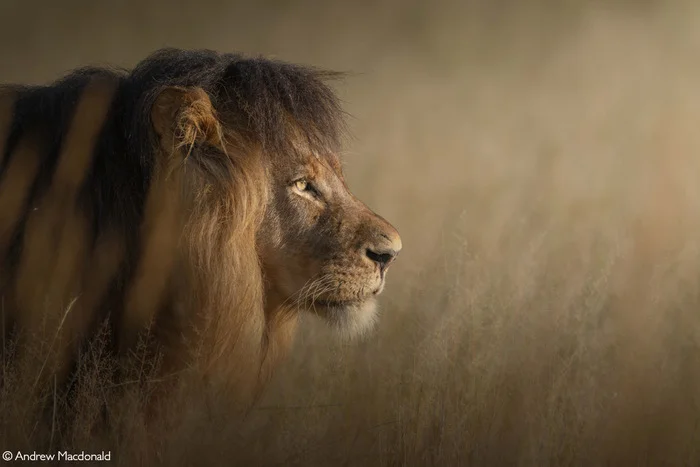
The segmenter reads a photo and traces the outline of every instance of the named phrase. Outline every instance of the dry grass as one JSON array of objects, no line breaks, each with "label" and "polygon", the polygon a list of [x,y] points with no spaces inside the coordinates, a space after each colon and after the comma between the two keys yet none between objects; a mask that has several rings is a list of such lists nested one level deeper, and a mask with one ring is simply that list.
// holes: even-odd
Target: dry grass
[{"label": "dry grass", "polygon": [[[130,64],[161,43],[274,53],[285,58],[363,72],[343,88],[357,136],[347,160],[348,177],[357,194],[398,227],[406,249],[390,275],[379,330],[365,342],[339,345],[321,324],[307,319],[287,365],[277,374],[263,401],[244,419],[226,410],[225,395],[183,387],[162,431],[147,435],[141,420],[143,388],[115,386],[109,379],[111,364],[96,346],[84,361],[77,400],[62,400],[48,383],[39,397],[49,409],[49,424],[37,424],[36,399],[26,400],[33,379],[3,363],[0,421],[2,448],[48,450],[61,446],[78,451],[112,450],[112,459],[123,465],[443,465],[696,465],[700,464],[700,135],[695,126],[700,119],[698,7],[691,3],[556,2],[467,2],[461,6],[391,1],[378,6],[276,6],[163,9],[154,2],[139,3],[140,17],[127,16],[132,4],[82,10],[82,38],[69,36],[60,28],[79,20],[69,7],[32,20],[11,2],[0,7],[0,17],[17,19],[0,36],[0,52],[12,66],[0,71],[3,80],[42,81],[69,67],[92,61]],[[94,432],[99,400],[109,400],[111,430]],[[9,39],[26,27],[31,40],[19,45]],[[68,421],[56,416],[68,405],[79,408]],[[192,30],[173,32],[171,25],[186,20]],[[65,38],[60,50],[53,51],[58,36]]]}]

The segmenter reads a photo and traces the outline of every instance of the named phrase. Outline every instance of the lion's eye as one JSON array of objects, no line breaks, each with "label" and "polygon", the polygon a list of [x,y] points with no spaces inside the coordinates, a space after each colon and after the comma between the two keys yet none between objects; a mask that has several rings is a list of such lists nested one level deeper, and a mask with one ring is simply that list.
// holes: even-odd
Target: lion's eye
[{"label": "lion's eye", "polygon": [[295,185],[296,189],[303,192],[309,189],[309,184],[306,180],[300,179],[295,182]]},{"label": "lion's eye", "polygon": [[305,179],[299,179],[294,182],[294,187],[298,193],[318,199],[321,197],[319,192],[316,187],[312,183]]}]

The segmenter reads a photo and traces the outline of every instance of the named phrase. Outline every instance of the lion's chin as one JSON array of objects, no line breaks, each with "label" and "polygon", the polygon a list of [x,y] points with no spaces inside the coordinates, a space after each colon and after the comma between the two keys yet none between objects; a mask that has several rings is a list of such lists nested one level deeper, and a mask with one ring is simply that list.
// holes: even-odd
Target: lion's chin
[{"label": "lion's chin", "polygon": [[370,298],[363,301],[347,302],[328,302],[316,303],[315,310],[343,339],[356,339],[362,337],[374,329],[376,323],[378,318],[378,309],[376,299]]}]

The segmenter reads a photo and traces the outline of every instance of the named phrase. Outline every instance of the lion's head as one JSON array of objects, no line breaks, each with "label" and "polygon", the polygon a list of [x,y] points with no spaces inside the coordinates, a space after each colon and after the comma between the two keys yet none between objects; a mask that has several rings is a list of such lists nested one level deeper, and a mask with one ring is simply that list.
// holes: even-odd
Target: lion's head
[{"label": "lion's head", "polygon": [[[222,65],[221,76],[215,88],[170,86],[157,90],[152,116],[154,127],[167,153],[174,145],[188,148],[186,159],[199,172],[203,180],[194,190],[198,195],[220,183],[228,187],[233,180],[240,183],[242,172],[256,172],[251,178],[257,189],[239,195],[264,200],[256,208],[259,217],[255,232],[255,240],[264,282],[265,311],[267,316],[304,310],[322,316],[344,335],[355,335],[370,327],[376,316],[375,297],[383,291],[387,269],[403,247],[398,232],[385,220],[373,212],[350,192],[343,175],[339,153],[343,125],[342,114],[336,97],[324,81],[330,74],[310,68],[262,59],[237,59]],[[208,202],[219,204],[220,200],[213,196]]]}]

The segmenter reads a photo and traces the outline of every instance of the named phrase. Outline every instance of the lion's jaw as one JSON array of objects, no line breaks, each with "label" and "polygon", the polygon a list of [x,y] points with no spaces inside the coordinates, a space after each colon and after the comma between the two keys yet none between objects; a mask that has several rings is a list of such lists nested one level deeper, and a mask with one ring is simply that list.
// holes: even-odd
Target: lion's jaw
[{"label": "lion's jaw", "polygon": [[[287,287],[282,285],[285,281],[268,280],[265,292],[266,301],[265,308],[265,314],[273,320],[277,314],[289,312],[295,313],[302,312],[317,316],[326,322],[329,326],[340,338],[348,340],[361,337],[372,331],[378,321],[379,311],[376,296],[380,294],[383,287],[383,281],[376,293],[353,300],[336,300],[332,292],[322,292],[317,295],[313,293],[314,285],[293,289],[294,280],[289,282]],[[309,280],[306,284],[312,284],[315,280]],[[318,291],[320,286],[315,287]]]}]

